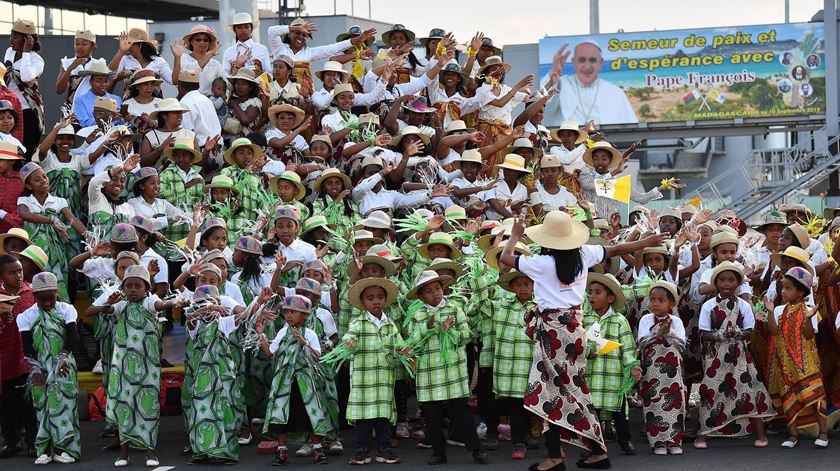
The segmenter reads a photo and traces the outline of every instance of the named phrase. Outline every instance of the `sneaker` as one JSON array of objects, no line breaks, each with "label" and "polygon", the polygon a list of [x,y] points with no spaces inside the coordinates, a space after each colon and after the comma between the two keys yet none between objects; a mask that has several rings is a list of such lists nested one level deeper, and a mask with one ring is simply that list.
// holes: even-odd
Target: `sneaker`
[{"label": "sneaker", "polygon": [[410,438],[410,431],[409,426],[407,422],[399,422],[396,426],[396,430],[395,437],[401,439],[405,439]]},{"label": "sneaker", "polygon": [[336,440],[330,444],[328,449],[330,455],[339,455],[343,454],[343,446],[341,442],[342,441]]},{"label": "sneaker", "polygon": [[45,465],[50,463],[53,459],[50,455],[46,454],[41,454],[41,455],[37,457],[34,463],[36,465]]},{"label": "sneaker", "polygon": [[498,449],[500,438],[498,435],[487,435],[485,439],[482,444],[482,449],[492,451]]},{"label": "sneaker", "polygon": [[321,465],[325,465],[329,463],[324,452],[323,447],[315,448],[314,447],[312,452],[315,463]]},{"label": "sneaker", "polygon": [[312,444],[310,443],[304,443],[300,448],[296,450],[295,455],[295,456],[300,457],[307,457],[312,456],[313,451]]},{"label": "sneaker", "polygon": [[349,462],[350,465],[362,465],[371,463],[371,455],[368,449],[357,449],[353,457]]},{"label": "sneaker", "polygon": [[401,459],[392,449],[388,448],[383,450],[382,450],[377,453],[376,461],[379,463],[394,464],[401,462]]},{"label": "sneaker", "polygon": [[65,452],[61,452],[63,453],[53,455],[52,459],[56,462],[64,464],[68,464],[75,463],[76,459],[71,456],[67,453]]},{"label": "sneaker", "polygon": [[274,460],[272,462],[272,466],[280,466],[287,465],[289,461],[288,452],[288,447],[282,447],[277,450]]},{"label": "sneaker", "polygon": [[91,372],[97,374],[103,374],[102,360],[100,359],[99,359],[92,369]]},{"label": "sneaker", "polygon": [[431,449],[432,447],[431,443],[424,439],[421,440],[416,443],[416,448],[421,449]]}]

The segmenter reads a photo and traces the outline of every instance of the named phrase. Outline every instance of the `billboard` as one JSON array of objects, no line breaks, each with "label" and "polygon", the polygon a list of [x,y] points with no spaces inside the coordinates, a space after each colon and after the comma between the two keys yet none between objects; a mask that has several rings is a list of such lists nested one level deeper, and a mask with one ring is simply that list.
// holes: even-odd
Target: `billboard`
[{"label": "billboard", "polygon": [[562,119],[573,119],[582,124],[590,120],[603,124],[793,116],[825,113],[824,23],[789,23],[768,25],[593,35],[545,37],[538,42],[541,85],[550,84],[552,76],[559,79],[556,86],[560,91],[547,106],[543,124],[556,127]]}]

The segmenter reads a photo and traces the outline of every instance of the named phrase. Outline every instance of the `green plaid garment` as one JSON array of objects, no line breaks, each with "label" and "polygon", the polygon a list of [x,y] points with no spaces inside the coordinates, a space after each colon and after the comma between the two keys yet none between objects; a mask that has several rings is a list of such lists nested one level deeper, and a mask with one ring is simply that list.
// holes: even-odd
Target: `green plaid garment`
[{"label": "green plaid garment", "polygon": [[230,166],[222,169],[221,174],[230,177],[233,181],[235,186],[239,191],[238,197],[241,201],[241,205],[238,211],[232,217],[227,220],[228,241],[235,241],[244,236],[249,236],[253,234],[244,233],[245,229],[253,226],[258,217],[257,210],[261,205],[259,194],[262,190],[262,183],[259,176],[239,167]]},{"label": "green plaid garment", "polygon": [[359,212],[358,205],[349,198],[346,198],[351,208],[351,215],[345,214],[345,206],[344,202],[334,202],[331,197],[318,197],[312,202],[313,214],[323,215],[329,224],[336,225],[335,232],[344,237],[351,233],[354,227],[361,219]]},{"label": "green plaid garment", "polygon": [[348,421],[382,418],[388,418],[392,424],[396,424],[396,413],[394,395],[395,369],[398,361],[394,350],[401,337],[395,324],[386,317],[382,317],[380,327],[376,326],[367,313],[362,313],[351,322],[343,341],[347,341],[352,337],[357,338],[350,366],[350,393],[347,405],[346,416]]},{"label": "green plaid garment", "polygon": [[[199,183],[189,188],[185,188],[185,183],[181,178],[176,166],[170,165],[160,173],[160,191],[158,197],[169,202],[174,206],[190,214],[194,207],[202,202],[204,198],[204,183]],[[187,224],[179,224],[175,225],[170,225],[162,231],[168,240],[176,241],[184,239],[188,236],[190,226]],[[188,182],[196,177],[201,178],[200,171],[200,167],[194,165],[190,167],[187,177]]]},{"label": "green plaid garment", "polygon": [[[418,402],[442,401],[452,399],[470,397],[469,383],[467,370],[465,345],[469,340],[471,335],[465,314],[448,301],[445,306],[436,311],[426,304],[416,312],[413,319],[411,344],[415,345],[416,363],[416,393]],[[444,364],[440,347],[441,325],[451,314],[456,320],[451,329],[457,340],[455,357],[450,364]],[[435,326],[429,329],[426,323],[433,313],[436,317]]]},{"label": "green plaid garment", "polygon": [[423,268],[429,265],[431,261],[420,256],[417,251],[419,242],[413,234],[402,242],[400,249],[404,262],[404,267],[400,275],[402,282],[409,286],[413,286],[414,278],[421,272]]},{"label": "green plaid garment", "polygon": [[624,375],[625,366],[636,360],[636,349],[631,329],[627,320],[623,315],[615,312],[611,309],[601,318],[594,310],[588,309],[584,312],[584,319],[585,329],[597,322],[601,324],[601,336],[606,339],[621,343],[622,346],[605,355],[599,354],[595,360],[587,360],[587,380],[594,408],[612,411],[620,411],[623,398],[618,395]]},{"label": "green plaid garment", "polygon": [[488,312],[487,308],[491,306],[494,299],[509,297],[513,295],[497,287],[498,272],[488,266],[483,276],[477,278],[469,277],[467,283],[471,303],[467,311],[473,333],[473,341],[480,341],[482,346],[479,356],[479,367],[491,367],[493,363],[493,351],[492,312]]},{"label": "green plaid garment", "polygon": [[[528,383],[528,379],[532,364],[534,340],[530,339],[525,333],[525,313],[536,305],[532,299],[523,304],[512,295],[507,299],[497,300],[484,306],[484,312],[492,321],[486,323],[491,325],[492,344],[493,390],[497,397],[524,398]],[[488,349],[488,344],[484,343],[484,349]]]}]

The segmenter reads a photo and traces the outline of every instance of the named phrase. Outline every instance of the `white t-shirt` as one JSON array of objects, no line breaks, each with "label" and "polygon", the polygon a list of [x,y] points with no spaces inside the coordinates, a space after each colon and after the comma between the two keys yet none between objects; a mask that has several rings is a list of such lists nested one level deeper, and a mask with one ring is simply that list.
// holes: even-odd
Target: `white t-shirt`
[{"label": "white t-shirt", "polygon": [[[654,325],[655,315],[651,313],[645,315],[640,319],[637,334],[637,340],[641,340],[651,336],[652,334],[651,330]],[[671,314],[671,333],[677,338],[686,343],[686,337],[684,325],[681,319],[677,316]]]},{"label": "white t-shirt", "polygon": [[[266,142],[270,143],[271,139],[275,138],[279,140],[287,136],[287,133],[275,128],[272,128],[265,133]],[[305,139],[302,136],[298,135],[291,141],[290,145],[302,152],[306,150],[309,147]]]},{"label": "white t-shirt", "polygon": [[316,309],[316,315],[321,322],[324,330],[324,334],[327,339],[337,334],[337,329],[336,324],[332,315],[328,310],[320,307]]},{"label": "white t-shirt", "polygon": [[[784,311],[785,305],[781,305],[774,308],[774,317],[777,323],[778,324]],[[812,326],[815,333],[818,332],[818,322],[817,315],[813,315],[811,319]],[[839,327],[840,325],[840,316],[836,322]],[[806,304],[806,308],[809,308]]]},{"label": "white t-shirt", "polygon": [[149,262],[153,260],[157,260],[159,271],[154,278],[154,284],[163,283],[168,283],[168,265],[165,259],[152,249],[150,248],[140,256],[141,260],[141,265],[148,267]]},{"label": "white t-shirt", "polygon": [[134,116],[140,116],[144,114],[149,115],[158,109],[162,100],[161,98],[154,97],[151,102],[144,104],[139,103],[133,98],[124,101],[123,105],[127,107],[128,113]]},{"label": "white t-shirt", "polygon": [[69,207],[66,199],[59,197],[48,195],[43,204],[39,202],[33,194],[29,196],[22,196],[18,198],[17,203],[19,205],[25,205],[29,208],[30,212],[38,214],[45,212],[47,210],[52,210],[58,213],[63,209]]},{"label": "white t-shirt", "polygon": [[[301,327],[300,330],[305,341],[307,341],[309,347],[319,354],[321,353],[319,340],[315,332],[308,328]],[[285,336],[288,329],[288,324],[285,324],[280,330],[272,341],[269,347],[270,352],[274,354],[279,348],[280,343]]]},{"label": "white t-shirt", "polygon": [[603,261],[605,257],[605,250],[603,246],[584,245],[579,248],[582,262],[582,271],[577,274],[572,284],[562,284],[557,276],[553,257],[547,255],[527,256],[517,256],[516,269],[530,277],[534,282],[534,293],[537,304],[540,309],[564,309],[582,305],[586,288],[587,271],[591,267]]},{"label": "white t-shirt", "polygon": [[[716,330],[712,327],[711,314],[718,303],[716,298],[712,298],[704,303],[701,308],[700,316],[698,320],[699,329],[703,331],[708,331],[710,332]],[[743,321],[740,327],[743,330],[750,330],[755,326],[755,321],[752,308],[748,302],[741,298],[736,297]]]},{"label": "white t-shirt", "polygon": [[[34,304],[16,317],[16,323],[19,331],[30,331],[32,326],[37,320],[39,315],[39,309],[37,304]],[[55,310],[61,315],[66,325],[77,321],[78,315],[74,306],[70,304],[62,302],[57,302],[55,305]]]},{"label": "white t-shirt", "polygon": [[530,195],[531,205],[542,204],[544,212],[548,212],[558,210],[562,207],[575,207],[577,204],[577,199],[563,186],[559,184],[559,191],[555,194],[551,194],[546,191],[541,182],[536,182],[534,186],[534,190]]}]

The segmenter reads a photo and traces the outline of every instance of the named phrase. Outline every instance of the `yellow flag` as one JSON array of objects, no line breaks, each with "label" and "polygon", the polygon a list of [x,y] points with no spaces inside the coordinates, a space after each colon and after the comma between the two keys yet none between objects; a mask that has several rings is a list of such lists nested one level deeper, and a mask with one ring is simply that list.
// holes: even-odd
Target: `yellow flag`
[{"label": "yellow flag", "polygon": [[596,321],[587,331],[587,340],[597,344],[599,354],[607,354],[623,345],[623,344],[601,337],[601,325]]},{"label": "yellow flag", "polygon": [[699,208],[702,203],[702,201],[700,197],[698,196],[687,201],[688,206],[689,205],[692,205]]},{"label": "yellow flag", "polygon": [[605,197],[626,203],[629,203],[631,192],[631,176],[627,175],[616,179],[595,179],[594,182],[597,196]]}]

